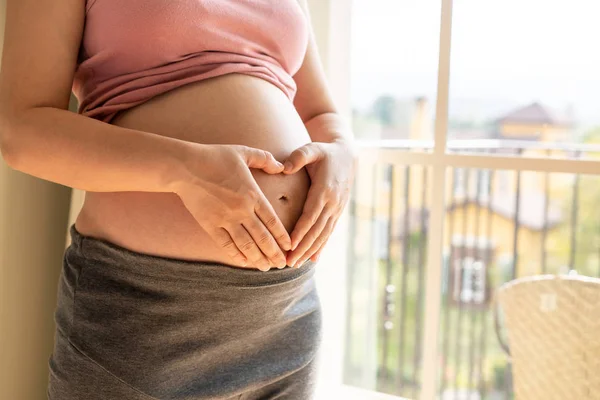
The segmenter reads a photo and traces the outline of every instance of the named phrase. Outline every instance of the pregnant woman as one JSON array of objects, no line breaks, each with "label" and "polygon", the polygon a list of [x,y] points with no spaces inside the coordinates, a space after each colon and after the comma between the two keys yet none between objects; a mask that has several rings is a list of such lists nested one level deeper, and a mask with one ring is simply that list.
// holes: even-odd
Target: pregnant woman
[{"label": "pregnant woman", "polygon": [[[7,164],[16,170],[86,192],[84,206],[70,229],[71,245],[66,249],[58,289],[54,351],[49,359],[49,400],[245,399],[311,399],[314,392],[321,334],[321,307],[314,280],[315,265],[348,199],[356,163],[351,138],[332,101],[318,56],[305,0],[8,0],[0,85],[1,149]],[[67,111],[71,90],[79,100],[78,113]]]}]

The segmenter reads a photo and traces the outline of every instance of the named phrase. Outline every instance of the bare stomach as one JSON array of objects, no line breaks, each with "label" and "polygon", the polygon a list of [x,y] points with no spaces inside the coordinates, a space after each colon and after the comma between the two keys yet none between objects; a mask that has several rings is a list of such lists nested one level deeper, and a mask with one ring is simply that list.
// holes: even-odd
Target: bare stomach
[{"label": "bare stomach", "polygon": [[[241,144],[270,151],[281,162],[294,150],[309,142],[310,138],[292,103],[278,88],[261,79],[245,75],[232,74],[184,86],[156,97],[145,103],[121,113],[111,122],[115,125],[204,144]],[[76,229],[84,235],[107,240],[127,249],[143,253],[178,259],[217,262],[237,266],[213,241],[186,209],[178,196],[172,193],[128,192],[86,192],[84,205],[75,222]],[[252,169],[253,176],[288,231],[292,230],[302,211],[310,183],[306,169],[292,175],[271,175]]]}]

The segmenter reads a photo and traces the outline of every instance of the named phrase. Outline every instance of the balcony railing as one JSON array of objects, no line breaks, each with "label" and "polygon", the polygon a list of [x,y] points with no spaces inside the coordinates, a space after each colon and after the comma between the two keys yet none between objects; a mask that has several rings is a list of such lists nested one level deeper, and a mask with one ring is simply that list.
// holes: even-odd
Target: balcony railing
[{"label": "balcony railing", "polygon": [[[600,275],[600,198],[600,179],[594,176],[485,169],[448,168],[444,230],[444,264],[442,268],[442,294],[439,354],[439,399],[512,399],[510,364],[495,339],[492,317],[492,300],[494,289],[516,277],[574,270],[581,274],[595,276]],[[424,165],[385,164],[374,160],[373,152],[397,150],[399,159],[408,150],[416,149],[426,152],[434,146],[431,141],[394,141],[358,142],[363,153],[353,195],[349,205],[351,218],[350,231],[345,367],[345,384],[416,399],[421,389],[420,375],[424,312],[426,251],[428,236],[432,225],[429,220],[431,169]],[[577,159],[600,155],[600,145],[488,140],[449,141],[447,150],[457,153],[520,155]]]}]

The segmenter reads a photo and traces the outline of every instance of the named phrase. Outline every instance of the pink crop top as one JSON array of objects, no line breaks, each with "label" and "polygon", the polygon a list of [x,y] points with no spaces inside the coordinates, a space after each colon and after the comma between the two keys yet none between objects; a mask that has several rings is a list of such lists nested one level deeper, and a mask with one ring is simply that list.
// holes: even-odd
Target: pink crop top
[{"label": "pink crop top", "polygon": [[73,83],[73,92],[79,101],[79,113],[109,123],[118,112],[136,106],[158,95],[186,84],[230,73],[242,73],[265,79],[279,88],[293,101],[297,88],[292,77],[301,67],[308,44],[308,23],[303,11],[296,0],[87,0],[85,26]]}]

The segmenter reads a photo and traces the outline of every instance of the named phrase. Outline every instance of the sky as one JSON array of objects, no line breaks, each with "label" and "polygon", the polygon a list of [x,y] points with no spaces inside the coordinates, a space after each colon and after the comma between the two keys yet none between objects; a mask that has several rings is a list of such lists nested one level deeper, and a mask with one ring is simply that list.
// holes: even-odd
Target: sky
[{"label": "sky", "polygon": [[[499,110],[538,101],[553,108],[564,110],[571,104],[578,120],[583,123],[600,124],[600,0],[454,0],[452,42],[450,98],[450,113],[459,116],[478,113],[476,104],[485,112],[495,108]],[[441,0],[353,0],[352,65],[352,106],[365,109],[379,95],[388,93],[404,99],[424,95],[433,103],[436,95]]]}]

